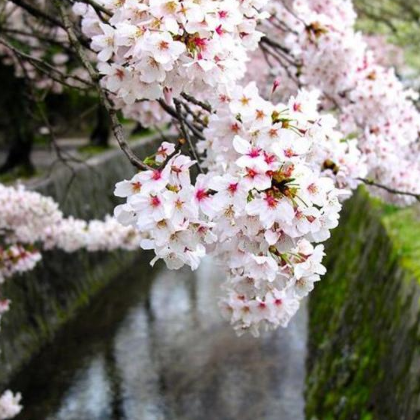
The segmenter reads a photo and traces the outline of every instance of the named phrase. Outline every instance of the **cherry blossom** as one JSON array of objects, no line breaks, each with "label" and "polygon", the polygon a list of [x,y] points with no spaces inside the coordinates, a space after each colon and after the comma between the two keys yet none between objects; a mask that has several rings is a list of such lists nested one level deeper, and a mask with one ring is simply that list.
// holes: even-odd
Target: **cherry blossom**
[{"label": "cherry blossom", "polygon": [[82,29],[87,36],[92,39],[92,47],[97,53],[99,71],[104,75],[102,82],[105,87],[114,93],[128,105],[142,99],[155,99],[162,98],[165,90],[177,95],[182,91],[193,93],[206,91],[235,82],[243,76],[246,69],[247,51],[256,49],[262,33],[255,29],[259,20],[265,18],[267,14],[259,12],[268,0],[250,0],[245,2],[237,0],[203,0],[198,4],[192,0],[178,1],[148,0],[140,3],[136,1],[117,2],[106,0],[98,2],[111,11],[112,15],[108,22],[102,22],[92,7],[76,3],[73,10],[82,16]]},{"label": "cherry blossom", "polygon": [[66,219],[59,209],[58,204],[51,199],[36,192],[30,191],[21,186],[15,187],[6,187],[0,183],[0,206],[1,210],[0,227],[0,283],[16,274],[32,270],[41,259],[40,249],[46,249],[58,248],[68,252],[72,252],[82,249],[91,251],[123,249],[134,250],[138,244],[138,238],[136,232],[132,229],[121,226],[115,219],[108,217],[103,221],[95,220],[88,222],[70,217]]},{"label": "cherry blossom", "polygon": [[[286,5],[279,1],[273,1],[268,6],[268,11],[273,15],[272,22],[280,20],[293,31],[280,29],[275,25],[266,25],[265,28],[272,37],[289,52],[289,61],[272,69],[272,74],[282,81],[282,88],[276,88],[276,95],[288,94],[303,86],[321,91],[322,107],[336,112],[340,130],[346,138],[355,139],[350,147],[359,149],[359,155],[367,166],[367,178],[397,190],[417,194],[420,177],[420,166],[416,158],[418,150],[418,138],[420,130],[420,115],[412,101],[418,96],[405,88],[397,76],[394,69],[383,67],[384,59],[378,55],[378,49],[373,44],[373,52],[369,47],[372,43],[355,30],[356,15],[351,1],[328,0],[323,2],[314,0],[295,0]],[[406,195],[393,195],[383,189],[371,188],[372,192],[392,202],[402,205],[413,203],[413,198]],[[331,164],[340,168],[340,158],[338,154],[329,159]],[[357,159],[352,165],[358,166]]]},{"label": "cherry blossom", "polygon": [[[248,331],[257,336],[260,329],[286,326],[299,307],[299,301],[309,293],[326,270],[322,265],[323,247],[315,244],[329,239],[331,229],[337,227],[341,205],[340,200],[349,196],[348,188],[355,188],[358,184],[353,177],[363,176],[365,168],[356,149],[347,145],[335,128],[337,120],[317,113],[318,95],[304,90],[286,104],[272,104],[261,97],[254,83],[243,87],[237,86],[209,97],[216,109],[204,131],[205,139],[197,146],[203,155],[202,164],[208,172],[192,178],[188,172],[194,162],[180,151],[174,154],[163,168],[153,155],[148,161],[155,161],[156,169],[141,172],[132,178],[116,185],[115,194],[126,199],[126,203],[118,206],[115,211],[116,218],[125,225],[135,227],[143,239],[139,242],[142,248],[154,250],[156,255],[151,264],[162,258],[169,269],[178,269],[186,264],[195,270],[205,255],[211,255],[225,270],[227,279],[223,287],[226,296],[221,299],[222,312],[228,316],[238,334]],[[168,159],[175,147],[163,142],[155,156],[162,154]],[[339,154],[341,167],[333,172],[327,162]],[[351,165],[359,158],[359,165]]]}]

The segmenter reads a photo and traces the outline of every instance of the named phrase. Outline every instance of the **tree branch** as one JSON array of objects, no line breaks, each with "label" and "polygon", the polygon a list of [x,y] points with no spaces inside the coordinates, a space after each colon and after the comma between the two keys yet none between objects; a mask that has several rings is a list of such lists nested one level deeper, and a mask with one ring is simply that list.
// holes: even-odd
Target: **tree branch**
[{"label": "tree branch", "polygon": [[418,201],[420,202],[420,194],[402,191],[386,186],[369,179],[360,178],[356,178],[360,181],[369,186],[371,186],[382,189],[392,194],[399,195],[408,196],[414,198]]},{"label": "tree branch", "polygon": [[210,113],[213,113],[213,111],[212,107],[208,104],[198,100],[192,96],[187,94],[184,91],[181,95],[184,99],[198,106],[199,106],[205,110]]},{"label": "tree branch", "polygon": [[117,111],[116,111],[107,95],[100,85],[100,79],[99,75],[95,70],[93,66],[90,62],[76,34],[72,23],[65,8],[60,0],[53,0],[59,12],[65,29],[79,59],[88,72],[95,85],[101,102],[107,111],[110,117],[112,129],[115,137],[121,149],[125,154],[134,167],[144,170],[152,170],[152,168],[147,165],[138,157],[133,152],[126,141],[123,128],[118,118]]},{"label": "tree branch", "polygon": [[203,171],[200,164],[200,160],[190,135],[185,125],[185,123],[184,119],[182,115],[182,104],[179,100],[175,99],[174,98],[174,102],[176,107],[176,111],[178,115],[178,119],[180,123],[181,131],[187,142],[189,146],[190,150],[196,161],[200,172],[203,173]]},{"label": "tree branch", "polygon": [[91,6],[97,11],[101,12],[110,17],[114,16],[113,15],[113,13],[109,10],[104,7],[94,0],[76,0],[78,1],[87,4]]},{"label": "tree branch", "polygon": [[8,0],[10,1],[19,7],[25,10],[34,17],[39,18],[48,22],[55,26],[59,27],[64,28],[63,23],[61,22],[53,16],[52,16],[37,8],[30,4],[29,4],[22,0]]},{"label": "tree branch", "polygon": [[[79,82],[91,87],[93,86],[92,83],[77,76],[66,74],[58,70],[53,66],[47,62],[40,59],[24,52],[15,47],[0,36],[0,43],[10,50],[16,55],[30,62],[35,68],[41,72],[46,74],[52,79],[58,83],[62,84],[70,88],[80,89],[79,87],[68,84],[64,79],[72,79]],[[58,77],[54,76],[55,73]]]}]

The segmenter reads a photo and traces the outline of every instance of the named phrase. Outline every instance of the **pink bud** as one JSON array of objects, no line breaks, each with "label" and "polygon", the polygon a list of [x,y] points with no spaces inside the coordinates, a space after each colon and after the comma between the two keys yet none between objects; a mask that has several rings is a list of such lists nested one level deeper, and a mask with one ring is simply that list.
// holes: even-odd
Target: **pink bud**
[{"label": "pink bud", "polygon": [[172,89],[169,89],[165,87],[163,91],[165,100],[168,104],[171,104],[172,102]]},{"label": "pink bud", "polygon": [[273,83],[272,94],[277,90],[281,83],[281,82],[280,78],[277,78]]}]

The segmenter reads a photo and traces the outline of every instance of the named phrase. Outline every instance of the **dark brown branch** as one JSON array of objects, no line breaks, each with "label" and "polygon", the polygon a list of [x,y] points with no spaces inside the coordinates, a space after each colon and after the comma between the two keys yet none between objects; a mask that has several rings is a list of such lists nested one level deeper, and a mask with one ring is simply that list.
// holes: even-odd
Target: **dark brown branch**
[{"label": "dark brown branch", "polygon": [[176,111],[179,117],[178,118],[180,125],[182,134],[187,142],[189,146],[189,148],[197,163],[200,172],[203,173],[203,171],[200,164],[200,160],[190,135],[186,127],[184,119],[182,115],[182,104],[179,100],[175,99],[174,98],[174,102],[176,107]]},{"label": "dark brown branch", "polygon": [[17,6],[20,7],[25,10],[34,17],[39,18],[50,23],[51,24],[59,27],[64,28],[63,23],[61,22],[53,16],[37,8],[30,4],[29,4],[22,0],[9,0]]},{"label": "dark brown branch", "polygon": [[183,115],[178,113],[174,108],[169,105],[162,99],[158,100],[158,101],[162,108],[170,115],[176,120],[180,122],[183,121],[183,122],[198,139],[203,140],[205,139],[201,131],[201,128],[198,128],[185,119]]},{"label": "dark brown branch", "polygon": [[182,102],[182,104],[186,112],[193,118],[194,122],[204,129],[207,126],[200,116],[199,113],[194,112],[189,106],[188,103],[184,102]]},{"label": "dark brown branch", "polygon": [[261,46],[265,44],[271,47],[279,56],[290,64],[298,68],[299,64],[291,55],[290,50],[283,46],[281,44],[266,36],[265,36],[260,40]]},{"label": "dark brown branch", "polygon": [[358,180],[369,186],[371,186],[382,189],[390,193],[391,194],[397,195],[408,196],[414,198],[418,201],[420,202],[420,194],[402,191],[381,184],[369,179],[359,178],[358,179]]},{"label": "dark brown branch", "polygon": [[67,186],[65,197],[66,197],[71,184],[76,176],[75,168],[69,162],[85,163],[78,159],[72,156],[67,152],[63,153],[58,144],[54,133],[54,129],[45,113],[42,105],[41,105],[45,98],[38,98],[36,94],[30,78],[24,65],[23,58],[14,52],[17,60],[25,77],[26,85],[28,88],[28,100],[35,105],[39,115],[44,125],[47,127],[50,140],[50,144],[53,148],[59,160],[51,165],[49,173],[51,173],[55,164],[60,161],[71,171],[71,177]]},{"label": "dark brown branch", "polygon": [[104,7],[94,0],[76,0],[78,1],[89,5],[92,6],[95,10],[105,14],[106,15],[110,17],[113,16],[112,12]]},{"label": "dark brown branch", "polygon": [[213,113],[213,111],[212,107],[208,104],[198,100],[192,96],[187,94],[184,91],[181,95],[184,99],[198,106],[199,106],[205,110],[210,113]]}]

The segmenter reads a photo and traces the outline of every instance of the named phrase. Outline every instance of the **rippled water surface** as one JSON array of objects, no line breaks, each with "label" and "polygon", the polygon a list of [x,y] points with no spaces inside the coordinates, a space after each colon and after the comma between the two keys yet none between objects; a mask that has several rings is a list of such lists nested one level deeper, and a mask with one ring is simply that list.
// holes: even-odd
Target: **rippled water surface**
[{"label": "rippled water surface", "polygon": [[221,276],[208,260],[196,273],[168,271],[164,268],[151,270],[146,262],[139,262],[101,293],[89,308],[85,309],[15,380],[11,387],[24,393],[25,410],[17,420],[253,420],[303,420],[303,387],[306,327],[305,310],[301,310],[289,328],[265,335],[258,339],[246,336],[238,338],[218,314],[217,301]]}]

